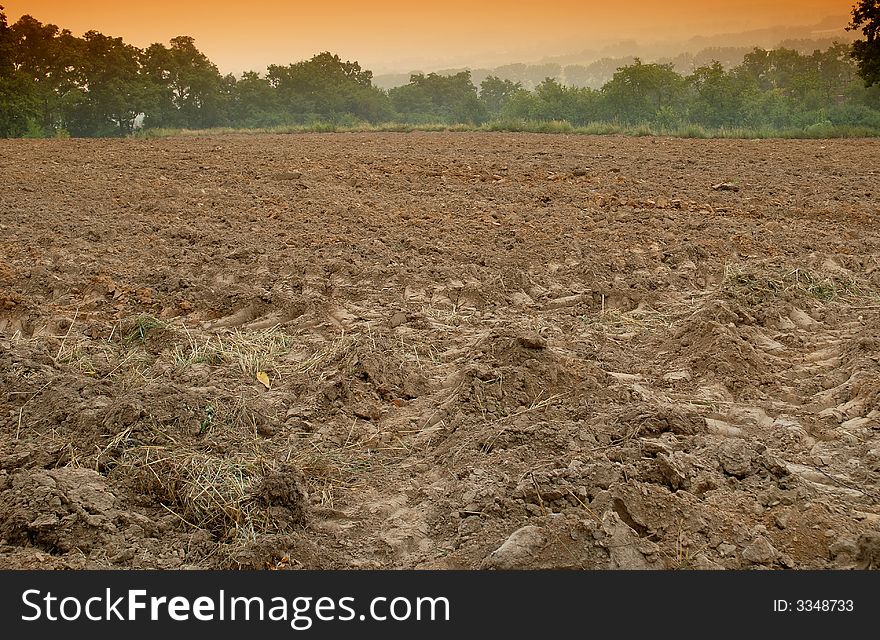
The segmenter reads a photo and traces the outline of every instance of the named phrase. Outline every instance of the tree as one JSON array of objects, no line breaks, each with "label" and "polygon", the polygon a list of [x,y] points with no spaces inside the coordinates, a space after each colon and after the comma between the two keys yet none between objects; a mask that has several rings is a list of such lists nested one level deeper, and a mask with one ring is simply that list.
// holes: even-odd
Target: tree
[{"label": "tree", "polygon": [[7,41],[12,47],[11,62],[17,76],[17,83],[22,87],[27,86],[27,92],[37,103],[37,113],[33,124],[45,133],[51,132],[62,126],[62,106],[71,92],[76,90],[78,84],[76,68],[81,52],[82,41],[74,37],[69,30],[61,30],[55,25],[42,23],[28,15],[24,15],[8,30]]},{"label": "tree", "polygon": [[8,25],[7,18],[4,11],[4,7],[0,4],[0,77],[8,77],[14,69],[12,58],[12,49],[11,34]]},{"label": "tree", "polygon": [[536,87],[547,78],[557,79],[561,76],[562,70],[561,66],[556,63],[544,63],[546,64],[530,65],[527,66],[524,73],[524,84],[530,88]]},{"label": "tree", "polygon": [[602,89],[607,113],[610,119],[629,124],[634,124],[658,121],[668,125],[672,115],[677,113],[685,99],[686,82],[669,64],[643,64],[637,57],[633,65],[620,68]]},{"label": "tree", "polygon": [[539,120],[573,120],[571,112],[571,92],[553,77],[547,77],[535,87],[534,93],[536,97],[539,111]]},{"label": "tree", "polygon": [[514,63],[500,66],[494,69],[494,75],[502,79],[509,80],[522,83],[525,78],[527,67],[527,65],[520,63]]},{"label": "tree", "polygon": [[157,126],[176,126],[194,128],[204,128],[219,125],[222,115],[222,102],[220,93],[222,78],[216,66],[195,46],[193,37],[177,36],[170,41],[170,49],[158,43],[147,48],[142,57],[142,65],[149,84],[150,106],[146,113],[148,123]]},{"label": "tree", "polygon": [[463,71],[452,75],[442,75],[431,73],[427,75],[419,74],[412,75],[409,84],[392,89],[389,93],[395,109],[409,121],[422,121],[439,120],[448,124],[461,123],[479,124],[485,121],[487,115],[484,103],[479,99],[476,88],[472,83],[469,71]]},{"label": "tree", "polygon": [[361,68],[358,62],[344,61],[337,55],[324,52],[314,56],[310,60],[284,66],[273,65],[269,67],[267,77],[269,82],[277,91],[278,99],[283,108],[296,120],[322,119],[335,121],[345,115],[373,122],[377,122],[390,116],[391,110],[386,95],[372,85],[372,72]]},{"label": "tree", "polygon": [[229,113],[233,126],[244,127],[258,127],[282,124],[280,116],[276,92],[267,78],[260,77],[257,72],[245,72],[240,79],[234,85]]},{"label": "tree", "polygon": [[139,62],[140,50],[123,42],[122,38],[108,37],[96,31],[89,31],[84,35],[82,53],[77,65],[80,79],[80,86],[75,98],[68,101],[65,111],[65,119],[68,129],[75,135],[127,135],[132,133],[135,119],[144,109],[148,92],[145,78],[141,75]]},{"label": "tree", "polygon": [[735,126],[740,119],[745,100],[755,90],[739,76],[726,72],[720,63],[716,61],[709,65],[698,67],[687,79],[693,91],[689,111],[689,118],[696,123],[712,127],[724,127]]},{"label": "tree", "polygon": [[796,80],[810,71],[810,60],[793,49],[780,48],[771,50],[756,48],[743,57],[743,62],[736,69],[738,75],[753,82],[756,87],[762,91],[778,89],[785,93],[790,93],[795,88]]},{"label": "tree", "polygon": [[866,86],[880,83],[880,0],[861,0],[852,8],[852,21],[847,30],[856,30],[861,29],[865,39],[855,41],[852,46],[852,57],[857,61],[859,73],[864,80]]},{"label": "tree", "polygon": [[538,100],[541,115],[540,119],[547,120],[564,120],[576,125],[583,125],[597,119],[598,111],[598,93],[587,87],[566,87],[554,79],[549,77],[536,87],[535,94]]},{"label": "tree", "polygon": [[847,88],[852,85],[858,74],[858,69],[851,54],[852,50],[849,45],[836,42],[825,51],[815,51],[812,56],[815,61],[821,80],[823,88],[827,96],[833,99],[844,94]]},{"label": "tree", "polygon": [[17,137],[22,135],[28,130],[29,124],[40,119],[39,101],[33,81],[15,68],[13,56],[14,48],[13,35],[10,29],[2,6],[0,6],[0,137]]},{"label": "tree", "polygon": [[501,79],[495,76],[490,76],[483,80],[480,86],[480,97],[488,109],[489,113],[496,115],[501,112],[504,107],[513,95],[522,88],[521,83]]},{"label": "tree", "polygon": [[590,86],[590,74],[586,66],[580,65],[569,65],[564,67],[563,72],[566,86],[583,88]]}]

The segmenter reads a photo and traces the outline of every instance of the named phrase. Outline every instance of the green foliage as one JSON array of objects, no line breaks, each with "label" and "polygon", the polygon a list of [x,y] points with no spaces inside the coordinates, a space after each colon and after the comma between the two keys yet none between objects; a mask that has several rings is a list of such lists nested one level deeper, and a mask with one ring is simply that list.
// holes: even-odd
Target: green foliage
[{"label": "green foliage", "polygon": [[672,65],[646,64],[637,59],[634,64],[620,69],[602,89],[604,100],[604,114],[607,119],[629,124],[658,122],[669,120],[671,114],[679,112],[686,101],[687,85],[684,79],[672,69]]},{"label": "green foliage", "polygon": [[261,127],[277,125],[283,123],[283,117],[280,113],[280,106],[276,91],[270,83],[268,78],[264,78],[255,72],[246,72],[239,81],[231,83],[233,87],[228,110],[229,120],[250,127]]},{"label": "green foliage", "polygon": [[153,126],[179,126],[206,127],[220,125],[223,121],[222,78],[216,66],[195,46],[194,39],[188,36],[178,36],[170,40],[170,49],[158,43],[152,45],[145,50],[141,57],[142,70],[146,80],[144,91],[147,124]]},{"label": "green foliage", "polygon": [[33,120],[27,120],[24,131],[20,135],[20,137],[28,139],[33,139],[46,138],[47,136],[45,131],[39,123]]},{"label": "green foliage", "polygon": [[29,103],[35,104],[35,109],[28,109],[28,119],[33,118],[44,131],[49,132],[62,125],[63,116],[61,109],[66,94],[75,88],[77,79],[75,65],[71,64],[80,58],[79,42],[69,31],[61,30],[55,25],[45,25],[26,14],[9,28],[4,38],[13,70],[11,74],[17,78],[11,87],[23,89],[22,97]]},{"label": "green foliage", "polygon": [[2,5],[0,5],[0,77],[6,77],[10,75],[14,69],[12,58],[13,45],[7,19]]},{"label": "green foliage", "polygon": [[[647,64],[635,58],[605,58],[589,65],[515,64],[477,72],[479,92],[470,72],[413,74],[408,84],[384,91],[374,86],[372,72],[327,51],[295,64],[270,66],[264,74],[253,72],[223,76],[189,36],[173,37],[168,46],[156,43],[142,50],[93,30],[75,38],[70,32],[25,15],[10,27],[0,6],[0,137],[17,137],[132,135],[138,122],[155,135],[181,131],[260,129],[268,131],[435,130],[509,130],[554,133],[623,133],[631,135],[667,134],[694,137],[839,136],[874,135],[880,132],[880,84],[876,51],[878,2],[860,2],[853,11],[853,29],[861,27],[866,39],[852,47],[840,43],[807,55],[793,48],[740,50],[714,49],[699,57],[690,56],[695,70],[684,78],[671,64]],[[738,55],[743,62],[730,68]]]},{"label": "green foliage", "polygon": [[595,119],[598,114],[598,96],[591,90],[587,88],[571,88],[563,85],[553,78],[548,77],[535,88],[535,95],[538,101],[537,110],[540,115],[540,119],[553,120],[565,120],[577,124],[582,124]]},{"label": "green foliage", "polygon": [[432,73],[427,75],[417,74],[410,77],[409,84],[391,89],[388,94],[395,110],[404,122],[425,123],[429,122],[481,124],[487,117],[486,107],[477,94],[477,89],[471,81],[471,71],[463,71],[452,75],[445,76]]},{"label": "green foliage", "polygon": [[427,75],[419,74],[412,75],[409,84],[389,90],[389,96],[394,108],[404,122],[422,123],[431,122],[480,124],[487,119],[487,110],[485,104],[480,100],[468,70],[452,75],[440,75],[433,73]]},{"label": "green foliage", "polygon": [[880,0],[861,0],[852,8],[852,19],[849,30],[861,30],[865,38],[857,40],[852,45],[852,57],[857,61],[859,73],[867,86],[880,84]]},{"label": "green foliage", "polygon": [[710,65],[699,67],[686,79],[691,88],[691,95],[689,109],[689,121],[709,127],[727,127],[734,126],[741,121],[748,100],[758,92],[754,85],[740,76],[726,72],[718,61]]},{"label": "green foliage", "polygon": [[484,103],[487,113],[492,115],[496,115],[500,114],[513,96],[522,89],[521,83],[499,78],[495,76],[489,76],[480,84],[480,98]]},{"label": "green foliage", "polygon": [[386,94],[372,86],[372,72],[361,68],[357,62],[343,61],[336,55],[324,51],[309,60],[286,66],[273,65],[269,67],[267,77],[270,87],[275,90],[277,103],[288,121],[302,123],[317,119],[335,122],[341,117],[347,116],[375,122],[387,119],[392,115],[391,106]]},{"label": "green foliage", "polygon": [[90,30],[83,37],[79,73],[85,89],[79,88],[70,93],[62,108],[68,129],[76,136],[128,135],[132,132],[136,117],[146,108],[148,89],[146,80],[140,73],[138,49],[124,43],[121,38],[111,38]]},{"label": "green foliage", "polygon": [[502,117],[512,119],[555,121],[566,121],[579,126],[598,119],[601,108],[600,95],[591,89],[585,88],[566,87],[554,79],[547,78],[532,92],[520,90],[513,94],[501,112]]},{"label": "green foliage", "polygon": [[164,322],[150,315],[144,314],[137,317],[134,322],[134,326],[130,330],[125,337],[125,342],[130,343],[137,342],[144,343],[149,332],[155,329],[163,328],[167,326]]},{"label": "green foliage", "polygon": [[5,76],[0,75],[0,137],[21,137],[35,125],[36,121],[41,119],[40,103],[34,83],[23,74],[14,71]]},{"label": "green foliage", "polygon": [[758,139],[773,138],[855,138],[880,137],[880,129],[860,126],[835,125],[823,132],[812,131],[808,133],[805,128],[788,127],[784,129],[735,127],[714,129],[692,124],[667,129],[645,124],[628,126],[607,122],[593,122],[580,126],[575,126],[566,121],[542,121],[510,119],[500,118],[478,125],[456,124],[419,124],[392,122],[376,124],[357,122],[350,124],[314,123],[306,125],[282,125],[270,127],[246,128],[221,127],[201,130],[174,128],[154,128],[137,131],[135,136],[149,139],[171,137],[195,137],[207,135],[247,135],[258,133],[282,134],[368,132],[391,132],[406,133],[415,131],[434,132],[471,132],[475,131],[498,132],[521,132],[551,134],[590,135],[661,136],[693,138]]},{"label": "green foliage", "polygon": [[0,137],[20,137],[32,130],[34,122],[40,118],[40,101],[34,81],[24,73],[16,69],[14,55],[16,43],[14,34],[9,27],[2,5],[0,8]]}]

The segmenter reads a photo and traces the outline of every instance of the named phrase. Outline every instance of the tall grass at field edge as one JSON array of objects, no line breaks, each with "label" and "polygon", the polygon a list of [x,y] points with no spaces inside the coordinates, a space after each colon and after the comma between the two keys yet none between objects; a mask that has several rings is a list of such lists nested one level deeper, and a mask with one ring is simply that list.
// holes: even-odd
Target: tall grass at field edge
[{"label": "tall grass at field edge", "polygon": [[687,124],[676,127],[660,127],[648,124],[626,125],[609,122],[593,122],[576,127],[566,120],[543,121],[539,120],[499,119],[481,125],[465,124],[412,124],[395,122],[376,124],[339,125],[321,122],[303,125],[287,125],[259,128],[240,128],[222,127],[202,129],[152,128],[139,131],[133,136],[140,138],[191,137],[215,135],[332,133],[429,132],[493,132],[586,135],[656,136],[663,137],[709,139],[815,139],[838,138],[867,138],[880,137],[880,130],[867,127],[823,123],[802,128],[709,128],[696,124]]}]

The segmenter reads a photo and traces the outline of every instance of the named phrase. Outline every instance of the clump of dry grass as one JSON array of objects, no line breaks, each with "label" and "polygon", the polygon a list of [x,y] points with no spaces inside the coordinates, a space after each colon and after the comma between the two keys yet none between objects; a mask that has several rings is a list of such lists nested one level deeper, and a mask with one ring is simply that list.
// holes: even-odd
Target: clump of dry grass
[{"label": "clump of dry grass", "polygon": [[737,264],[725,265],[722,281],[718,290],[734,299],[750,305],[758,304],[772,299],[785,298],[792,300],[811,298],[822,301],[840,300],[845,301],[863,297],[871,293],[853,277],[835,273],[823,273],[798,267],[791,269],[776,265],[759,268],[760,264],[750,268]]},{"label": "clump of dry grass", "polygon": [[[279,464],[271,451],[270,442],[258,436],[258,426],[271,419],[263,414],[264,408],[243,391],[236,395],[213,397],[186,422],[172,427],[156,422],[148,415],[134,424],[129,424],[105,442],[95,463],[112,469],[115,477],[130,479],[136,491],[149,495],[188,526],[209,531],[219,542],[235,544],[251,540],[257,535],[287,533],[303,519],[305,506],[303,494],[301,503],[279,503],[265,493],[265,484],[281,466],[289,469],[291,465]],[[298,476],[289,480],[291,487],[300,487]]]},{"label": "clump of dry grass", "polygon": [[234,538],[242,526],[253,530],[254,512],[254,492],[259,483],[260,473],[254,460],[226,459],[196,452],[146,449],[139,451],[144,454],[142,470],[152,477],[152,489],[163,502],[169,505],[180,518],[192,526],[209,530],[222,539]]},{"label": "clump of dry grass", "polygon": [[[263,535],[288,534],[302,523],[306,506],[305,490],[316,495],[316,503],[330,506],[344,493],[361,483],[364,475],[404,450],[384,441],[349,436],[344,443],[315,442],[303,433],[289,448],[287,460],[279,459],[271,441],[260,435],[263,425],[274,420],[272,404],[256,402],[261,389],[252,398],[245,387],[231,394],[192,397],[187,417],[171,425],[148,414],[121,426],[117,432],[84,452],[72,444],[77,464],[113,473],[175,515],[187,527],[209,531],[224,549],[237,549]],[[386,336],[342,333],[304,344],[278,326],[258,331],[232,330],[208,333],[142,315],[119,325],[115,338],[94,339],[71,332],[60,346],[57,361],[87,374],[102,377],[124,387],[150,376],[173,376],[198,363],[225,369],[224,376],[237,372],[251,379],[259,371],[269,372],[273,379],[302,374],[318,381],[333,378],[350,379],[364,353],[397,349],[398,345]],[[296,468],[302,505],[276,498],[266,485],[279,468]]]},{"label": "clump of dry grass", "polygon": [[[316,350],[308,357],[291,365],[293,371],[302,374],[318,371],[323,366],[328,364],[345,358],[355,351],[361,344],[357,336],[342,333],[340,336],[330,342],[325,346]],[[324,379],[325,373],[319,374],[319,379]]]},{"label": "clump of dry grass", "polygon": [[212,334],[199,339],[185,328],[186,343],[175,346],[173,353],[175,365],[181,369],[199,363],[203,363],[215,366],[230,366],[248,377],[254,377],[258,371],[265,371],[277,378],[295,374],[319,373],[319,378],[325,377],[325,372],[321,372],[322,367],[348,356],[361,343],[357,336],[342,334],[301,360],[290,356],[296,339],[277,327],[247,332],[238,330]]},{"label": "clump of dry grass", "polygon": [[[131,344],[127,336],[120,341],[114,341],[112,331],[108,338],[95,338],[73,331],[74,323],[72,323],[65,335],[49,336],[48,340],[54,353],[53,361],[58,368],[67,372],[110,381],[120,386],[122,391],[138,386],[151,379],[150,369],[155,358],[142,349],[129,348]],[[19,335],[13,338],[18,342],[24,342],[39,346],[47,339],[43,337],[26,338]],[[140,335],[139,330],[135,329],[131,335]],[[57,348],[52,342],[58,341]]]},{"label": "clump of dry grass", "polygon": [[229,332],[212,334],[200,340],[185,328],[186,344],[176,345],[173,352],[175,364],[181,369],[197,363],[232,366],[245,375],[253,377],[258,371],[271,371],[280,376],[285,368],[281,360],[290,350],[293,338],[276,327],[258,331],[246,332],[238,330]]},{"label": "clump of dry grass", "polygon": [[117,345],[106,340],[95,340],[87,338],[69,339],[62,341],[55,358],[55,362],[60,365],[65,365],[84,375],[95,376],[109,370],[113,370],[120,360],[121,354]]},{"label": "clump of dry grass", "polygon": [[305,516],[305,495],[295,478],[284,478],[286,497],[280,500],[266,491],[267,484],[277,471],[277,466],[252,453],[225,457],[204,452],[191,447],[141,447],[127,451],[124,463],[135,477],[140,490],[155,496],[163,506],[190,527],[208,530],[219,542],[230,543],[247,542],[262,534],[286,534],[301,524]]},{"label": "clump of dry grass", "polygon": [[666,327],[671,323],[667,314],[655,311],[634,310],[627,312],[614,308],[603,310],[596,314],[582,317],[583,322],[592,329],[602,333],[614,335],[627,335],[645,331],[652,331],[659,328]]},{"label": "clump of dry grass", "polygon": [[310,494],[314,495],[319,505],[332,508],[340,491],[354,488],[358,483],[363,472],[369,469],[376,456],[360,444],[349,444],[333,449],[322,448],[309,444],[292,452],[291,461],[303,473],[305,482]]}]

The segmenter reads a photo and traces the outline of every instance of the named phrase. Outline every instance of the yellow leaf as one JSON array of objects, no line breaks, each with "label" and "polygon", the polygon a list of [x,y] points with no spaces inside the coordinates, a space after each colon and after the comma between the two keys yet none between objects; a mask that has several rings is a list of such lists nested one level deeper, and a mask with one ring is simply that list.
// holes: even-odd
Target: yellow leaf
[{"label": "yellow leaf", "polygon": [[270,380],[268,374],[264,371],[258,371],[256,375],[256,379],[264,386],[268,389],[270,388]]}]

